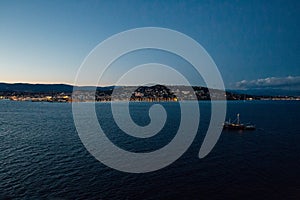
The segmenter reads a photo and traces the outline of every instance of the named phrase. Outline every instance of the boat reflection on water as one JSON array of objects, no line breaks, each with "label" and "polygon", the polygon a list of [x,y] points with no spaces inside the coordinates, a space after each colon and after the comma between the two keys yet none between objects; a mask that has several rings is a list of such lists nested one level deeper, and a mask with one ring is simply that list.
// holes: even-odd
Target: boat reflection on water
[{"label": "boat reflection on water", "polygon": [[256,129],[255,125],[251,124],[246,124],[240,123],[240,114],[237,114],[237,118],[232,122],[231,123],[229,119],[229,121],[225,121],[223,125],[223,129],[234,130],[254,130]]}]

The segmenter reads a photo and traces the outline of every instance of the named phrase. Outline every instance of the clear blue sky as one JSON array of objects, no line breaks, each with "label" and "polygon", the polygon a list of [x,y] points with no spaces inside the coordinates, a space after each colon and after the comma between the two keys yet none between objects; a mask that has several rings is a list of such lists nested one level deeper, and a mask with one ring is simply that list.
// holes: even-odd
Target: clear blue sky
[{"label": "clear blue sky", "polygon": [[193,38],[203,46],[215,61],[223,77],[226,87],[232,87],[248,83],[253,86],[260,79],[266,83],[271,82],[283,82],[289,79],[294,83],[299,85],[300,67],[300,1],[259,1],[177,1],[173,0],[165,1],[156,0],[146,1],[96,1],[92,0],[82,1],[41,0],[31,1],[1,0],[0,5],[0,82],[60,83],[66,83],[73,84],[77,70],[85,57],[97,44],[112,35],[129,29],[148,26],[155,26],[173,29],[181,32]]}]

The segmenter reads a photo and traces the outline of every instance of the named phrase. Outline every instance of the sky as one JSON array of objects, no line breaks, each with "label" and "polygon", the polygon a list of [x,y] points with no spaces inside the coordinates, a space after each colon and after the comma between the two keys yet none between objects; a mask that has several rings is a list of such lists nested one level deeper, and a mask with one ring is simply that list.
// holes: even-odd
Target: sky
[{"label": "sky", "polygon": [[[262,0],[244,1],[178,1],[174,0],[158,1],[154,0],[124,1],[106,1],[84,0],[80,1],[40,0],[0,0],[0,82],[49,83],[59,83],[74,84],[77,72],[87,55],[101,42],[113,35],[131,29],[145,27],[160,27],[175,30],[185,34],[201,44],[217,65],[225,84],[226,88],[252,88],[285,87],[289,84],[289,89],[300,89],[300,5],[299,1],[266,1]],[[165,52],[153,51],[136,52],[136,56],[129,55],[115,63],[111,73],[106,76],[104,85],[113,85],[114,75],[122,71],[121,67],[150,62],[157,62],[174,66],[182,70],[191,80],[192,84],[203,84],[201,77],[195,77],[193,70],[188,70],[189,64]],[[136,79],[143,79],[146,75],[142,73]],[[164,76],[165,80],[174,81],[174,79]],[[90,82],[87,77],[86,84]]]}]

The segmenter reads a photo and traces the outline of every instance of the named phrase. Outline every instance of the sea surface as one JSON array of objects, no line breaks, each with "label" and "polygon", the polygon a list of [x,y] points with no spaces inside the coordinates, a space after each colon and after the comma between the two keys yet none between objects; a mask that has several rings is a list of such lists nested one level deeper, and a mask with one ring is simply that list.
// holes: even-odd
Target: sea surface
[{"label": "sea surface", "polygon": [[[198,158],[199,150],[208,127],[210,115],[210,102],[199,102],[201,118],[197,135],[189,149],[176,161],[170,165],[157,171],[140,174],[134,174],[117,171],[106,166],[97,160],[86,150],[79,137],[75,127],[72,115],[72,105],[67,103],[51,103],[0,101],[0,199],[150,199],[300,199],[300,101],[229,101],[227,108],[227,117],[233,120],[238,112],[243,122],[250,122],[256,124],[257,129],[253,131],[223,131],[214,149],[203,159]],[[149,152],[167,145],[176,133],[180,119],[180,109],[178,103],[172,102],[161,103],[166,109],[168,116],[165,126],[159,134],[147,139],[137,139],[121,133],[112,117],[109,103],[95,103],[99,122],[110,139],[121,148],[135,152]],[[145,103],[130,103],[132,119],[139,125],[147,125],[150,121],[148,114],[149,107],[153,104]]]}]

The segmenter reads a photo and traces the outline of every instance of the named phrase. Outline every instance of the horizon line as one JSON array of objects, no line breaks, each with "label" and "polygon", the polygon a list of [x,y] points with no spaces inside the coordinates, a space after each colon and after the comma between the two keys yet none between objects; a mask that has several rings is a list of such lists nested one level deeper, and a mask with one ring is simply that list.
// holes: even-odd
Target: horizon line
[{"label": "horizon line", "polygon": [[[72,87],[116,87],[138,87],[145,86],[149,87],[157,85],[170,86],[183,86],[200,87],[204,87],[208,88],[209,87],[206,86],[200,85],[183,85],[177,84],[179,85],[173,84],[175,85],[158,83],[153,83],[153,85],[100,85],[96,86],[90,85],[74,85],[70,83],[62,82],[51,82],[53,83],[45,82],[0,82],[0,84],[8,84],[12,85],[16,84],[33,85],[64,85]],[[288,88],[290,89],[278,88],[274,87],[260,88],[252,87],[254,88],[225,88],[225,91],[238,91],[257,90],[282,90],[298,92],[300,91],[300,89],[294,89]],[[215,88],[209,88],[210,89],[217,89]]]}]

